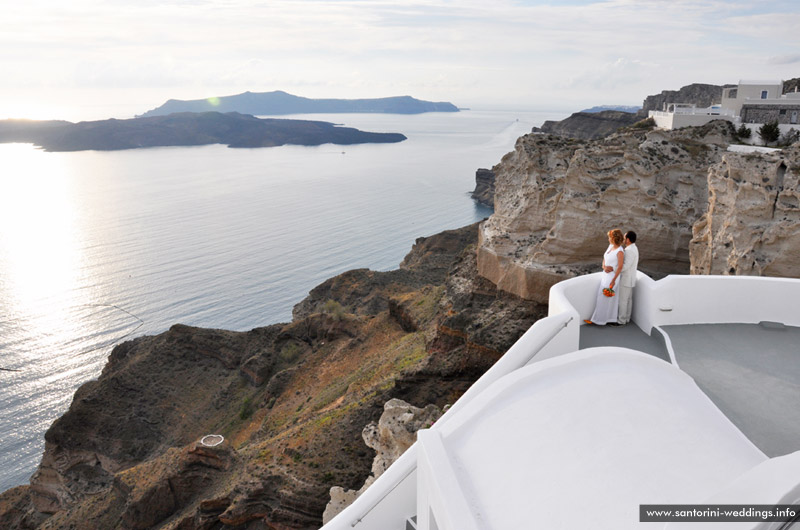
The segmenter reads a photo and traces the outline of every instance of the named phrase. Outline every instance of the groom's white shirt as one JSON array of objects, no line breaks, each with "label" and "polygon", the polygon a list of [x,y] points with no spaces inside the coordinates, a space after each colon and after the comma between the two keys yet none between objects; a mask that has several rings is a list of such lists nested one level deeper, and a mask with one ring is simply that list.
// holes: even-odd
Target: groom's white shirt
[{"label": "groom's white shirt", "polygon": [[638,249],[635,244],[629,244],[624,251],[624,260],[622,269],[620,275],[620,282],[623,287],[634,287],[636,282],[639,257]]}]

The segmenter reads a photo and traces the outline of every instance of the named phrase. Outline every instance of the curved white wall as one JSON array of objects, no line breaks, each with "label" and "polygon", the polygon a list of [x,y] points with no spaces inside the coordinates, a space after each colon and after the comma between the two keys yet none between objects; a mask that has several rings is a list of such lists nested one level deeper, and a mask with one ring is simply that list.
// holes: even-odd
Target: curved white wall
[{"label": "curved white wall", "polygon": [[[633,311],[632,320],[648,335],[653,327],[665,325],[715,323],[757,323],[763,321],[779,322],[791,326],[800,326],[800,279],[740,276],[695,276],[671,275],[657,281],[640,272],[633,295]],[[589,319],[594,309],[597,287],[601,273],[596,273],[566,280],[553,286],[550,292],[550,316],[566,312],[577,315],[579,324],[585,319]]]}]

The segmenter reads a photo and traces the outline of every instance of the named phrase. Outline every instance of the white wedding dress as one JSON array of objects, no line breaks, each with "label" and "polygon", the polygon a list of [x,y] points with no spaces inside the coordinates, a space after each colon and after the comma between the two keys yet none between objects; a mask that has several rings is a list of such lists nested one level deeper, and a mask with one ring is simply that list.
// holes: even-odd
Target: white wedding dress
[{"label": "white wedding dress", "polygon": [[[590,320],[595,324],[600,325],[604,325],[611,322],[617,322],[618,314],[618,305],[619,299],[618,294],[612,297],[608,297],[603,294],[603,289],[609,286],[615,275],[618,265],[618,253],[622,251],[622,247],[615,248],[610,244],[604,255],[604,265],[613,267],[612,272],[603,272],[601,278],[600,284],[597,291],[597,297],[595,310]],[[617,278],[617,283],[619,282],[619,278]]]}]

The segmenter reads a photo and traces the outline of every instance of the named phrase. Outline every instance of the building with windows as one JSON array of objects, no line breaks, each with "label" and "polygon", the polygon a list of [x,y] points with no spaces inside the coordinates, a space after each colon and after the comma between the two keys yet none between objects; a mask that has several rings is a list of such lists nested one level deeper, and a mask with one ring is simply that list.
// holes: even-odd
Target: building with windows
[{"label": "building with windows", "polygon": [[650,111],[649,116],[655,120],[657,128],[672,129],[690,126],[700,126],[713,120],[724,119],[737,124],[762,124],[777,121],[782,131],[786,132],[794,125],[800,124],[800,92],[783,93],[783,81],[746,81],[742,80],[736,87],[724,89],[720,103],[706,108],[698,108],[694,105],[680,102],[668,103],[663,111]]}]

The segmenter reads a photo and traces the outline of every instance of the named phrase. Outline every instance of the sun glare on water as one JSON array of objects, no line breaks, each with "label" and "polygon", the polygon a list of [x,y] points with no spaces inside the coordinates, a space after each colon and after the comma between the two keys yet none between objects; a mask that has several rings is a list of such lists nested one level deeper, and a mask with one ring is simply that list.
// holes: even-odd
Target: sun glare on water
[{"label": "sun glare on water", "polygon": [[18,144],[0,145],[0,160],[4,169],[0,178],[0,262],[4,294],[16,299],[15,307],[30,314],[41,313],[42,306],[47,305],[48,322],[43,324],[56,325],[77,286],[81,265],[76,217],[70,183],[56,157],[43,156],[30,145]]}]

